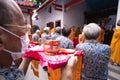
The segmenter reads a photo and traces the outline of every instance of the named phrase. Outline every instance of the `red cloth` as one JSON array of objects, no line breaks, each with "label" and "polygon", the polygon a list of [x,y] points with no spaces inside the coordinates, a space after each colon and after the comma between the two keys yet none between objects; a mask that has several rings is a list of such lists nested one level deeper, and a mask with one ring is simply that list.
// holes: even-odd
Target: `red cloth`
[{"label": "red cloth", "polygon": [[73,39],[74,45],[74,49],[76,46],[79,42],[78,37],[76,37]]},{"label": "red cloth", "polygon": [[[31,58],[35,60],[41,61],[40,62],[40,63],[42,67],[47,66],[52,69],[54,69],[64,66],[66,64],[67,64],[68,61],[70,57],[70,54],[67,53],[67,54],[64,52],[59,51],[61,52],[56,54],[58,55],[52,55],[54,56],[47,55],[45,54],[43,49],[42,46],[35,46],[31,48],[29,48],[29,49],[24,55],[24,57]],[[76,56],[81,56],[82,55],[82,51],[80,50],[78,51],[77,51],[73,54]]]}]

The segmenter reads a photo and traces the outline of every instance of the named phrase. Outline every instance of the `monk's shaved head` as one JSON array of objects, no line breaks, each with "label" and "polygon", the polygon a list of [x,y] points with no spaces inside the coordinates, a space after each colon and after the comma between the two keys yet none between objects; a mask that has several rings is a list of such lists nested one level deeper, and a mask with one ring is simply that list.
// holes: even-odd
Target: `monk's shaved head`
[{"label": "monk's shaved head", "polygon": [[[24,19],[23,15],[19,7],[16,3],[15,1],[11,0],[0,0],[0,25],[9,24],[19,25],[23,25],[25,20]],[[16,16],[17,16],[17,17],[16,18]]]}]

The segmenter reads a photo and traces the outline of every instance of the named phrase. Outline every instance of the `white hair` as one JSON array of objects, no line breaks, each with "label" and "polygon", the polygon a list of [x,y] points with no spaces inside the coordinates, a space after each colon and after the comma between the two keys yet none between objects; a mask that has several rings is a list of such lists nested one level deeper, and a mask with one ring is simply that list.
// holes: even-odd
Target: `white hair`
[{"label": "white hair", "polygon": [[51,29],[48,27],[44,27],[45,32],[46,31],[49,31]]},{"label": "white hair", "polygon": [[99,25],[98,25],[95,23],[89,23],[89,24],[84,26],[83,31],[85,35],[85,38],[88,40],[93,39],[97,39],[97,38],[99,35],[100,29]]},{"label": "white hair", "polygon": [[37,28],[36,33],[40,32],[39,28],[38,30]]},{"label": "white hair", "polygon": [[61,31],[61,27],[56,27],[55,30],[56,32],[60,32]]}]

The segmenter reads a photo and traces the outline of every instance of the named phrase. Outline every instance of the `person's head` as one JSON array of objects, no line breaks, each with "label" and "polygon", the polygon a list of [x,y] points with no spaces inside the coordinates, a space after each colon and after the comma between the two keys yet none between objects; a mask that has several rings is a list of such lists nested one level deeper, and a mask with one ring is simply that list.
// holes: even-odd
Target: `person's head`
[{"label": "person's head", "polygon": [[71,29],[69,28],[64,27],[62,30],[62,35],[68,37],[71,31]]},{"label": "person's head", "polygon": [[89,23],[89,24],[84,26],[83,31],[84,34],[86,39],[89,40],[96,40],[99,35],[100,29],[100,28],[97,24],[93,23]]},{"label": "person's head", "polygon": [[36,34],[40,35],[38,34],[40,34],[40,30],[37,29],[36,32]]},{"label": "person's head", "polygon": [[59,26],[55,28],[55,32],[59,34],[61,34],[61,27]]},{"label": "person's head", "polygon": [[[23,41],[22,39],[26,37],[24,36],[26,32],[25,20],[23,14],[21,10],[17,4],[14,0],[0,0],[0,57],[1,55],[5,56],[2,58],[11,59],[12,61],[12,57],[10,58],[11,55],[10,53],[17,52],[21,52],[23,48],[24,47],[22,42],[24,42],[25,38]],[[7,57],[6,55],[10,55],[8,58]]]},{"label": "person's head", "polygon": [[50,30],[50,28],[48,27],[44,27],[44,32],[48,34]]}]

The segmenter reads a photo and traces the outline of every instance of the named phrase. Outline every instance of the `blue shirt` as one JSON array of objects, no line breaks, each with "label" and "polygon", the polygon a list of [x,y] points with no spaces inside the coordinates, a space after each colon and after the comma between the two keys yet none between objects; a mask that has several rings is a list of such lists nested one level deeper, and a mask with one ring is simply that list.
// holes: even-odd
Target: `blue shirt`
[{"label": "blue shirt", "polygon": [[109,46],[104,44],[97,43],[96,41],[88,41],[82,44],[78,44],[76,47],[77,51],[79,49],[81,49],[84,55],[84,67],[83,72],[86,78],[86,80],[107,80],[108,76],[108,64],[110,56],[111,50]]},{"label": "blue shirt", "polygon": [[61,48],[73,49],[74,48],[73,43],[70,39],[66,37],[61,35],[62,36],[57,37],[56,40],[60,40],[60,44]]},{"label": "blue shirt", "polygon": [[46,33],[43,33],[41,36],[41,41],[43,45],[44,43],[44,41],[47,40],[51,39],[50,35]]},{"label": "blue shirt", "polygon": [[51,35],[51,36],[53,40],[54,40],[62,35],[59,34],[57,33],[54,34]]},{"label": "blue shirt", "polygon": [[24,72],[21,70],[13,68],[9,68],[1,67],[0,65],[0,80],[24,80]]},{"label": "blue shirt", "polygon": [[38,37],[37,33],[34,33],[32,36],[32,40],[38,42],[39,36]]}]

